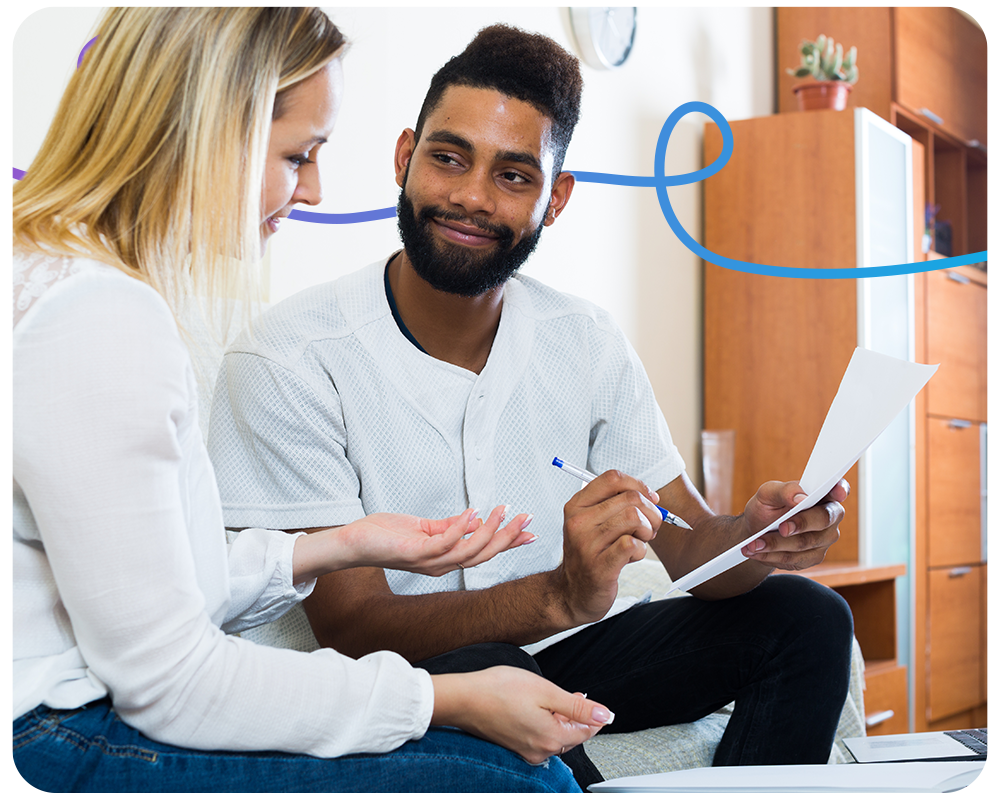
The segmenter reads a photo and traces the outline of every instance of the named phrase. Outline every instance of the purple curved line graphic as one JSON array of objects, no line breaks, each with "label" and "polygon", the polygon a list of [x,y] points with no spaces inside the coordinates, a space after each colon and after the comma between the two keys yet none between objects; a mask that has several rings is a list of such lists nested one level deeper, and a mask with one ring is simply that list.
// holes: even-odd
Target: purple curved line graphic
[{"label": "purple curved line graphic", "polygon": [[290,212],[289,219],[322,224],[350,224],[392,218],[396,216],[396,207],[390,207],[363,212],[341,213],[325,213],[313,212],[297,209]]},{"label": "purple curved line graphic", "polygon": [[80,52],[78,57],[77,68],[81,66],[83,58],[88,49],[92,46],[98,37],[95,36],[84,45]]}]

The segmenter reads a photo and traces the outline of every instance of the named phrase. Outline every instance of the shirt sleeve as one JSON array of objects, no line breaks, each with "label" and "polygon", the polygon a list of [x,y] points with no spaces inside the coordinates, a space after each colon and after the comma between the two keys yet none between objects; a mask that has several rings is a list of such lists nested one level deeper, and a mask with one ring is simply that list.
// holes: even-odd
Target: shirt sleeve
[{"label": "shirt sleeve", "polygon": [[315,587],[316,580],[294,584],[294,562],[293,553],[296,539],[306,534],[248,528],[234,535],[228,549],[228,571],[230,599],[222,629],[228,633],[240,632],[276,620],[307,597]]},{"label": "shirt sleeve", "polygon": [[[434,703],[430,677],[393,653],[376,653],[356,661],[329,650],[306,653],[263,647],[225,634],[210,618],[199,577],[216,573],[195,559],[183,496],[196,490],[183,455],[184,426],[197,415],[188,357],[166,305],[149,287],[125,277],[76,277],[73,285],[51,288],[14,332],[14,472],[29,505],[78,647],[90,671],[108,687],[121,718],[155,740],[198,749],[275,750],[331,757],[353,752],[385,752],[425,733]],[[219,525],[218,573],[227,581],[225,543]]]},{"label": "shirt sleeve", "polygon": [[347,431],[340,400],[333,381],[319,388],[282,364],[253,353],[236,351],[226,354],[215,388],[208,445],[218,480],[226,526],[233,529],[251,526],[286,530],[345,524],[366,515],[360,497],[360,480],[347,455]]}]

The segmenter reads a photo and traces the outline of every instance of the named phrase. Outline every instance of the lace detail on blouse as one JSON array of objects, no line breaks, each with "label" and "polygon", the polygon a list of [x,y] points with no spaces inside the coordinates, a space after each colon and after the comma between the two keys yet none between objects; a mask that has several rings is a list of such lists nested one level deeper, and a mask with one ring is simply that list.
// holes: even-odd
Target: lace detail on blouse
[{"label": "lace detail on blouse", "polygon": [[17,325],[38,298],[58,282],[80,271],[84,267],[80,260],[61,255],[52,255],[36,252],[14,251],[13,287],[13,327]]}]

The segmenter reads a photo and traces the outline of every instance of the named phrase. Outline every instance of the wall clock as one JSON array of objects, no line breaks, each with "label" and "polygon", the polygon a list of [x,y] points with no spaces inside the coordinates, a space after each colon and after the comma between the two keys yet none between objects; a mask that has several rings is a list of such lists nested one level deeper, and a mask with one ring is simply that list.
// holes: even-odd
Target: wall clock
[{"label": "wall clock", "polygon": [[570,7],[570,17],[573,34],[584,62],[590,66],[599,69],[612,69],[624,65],[633,47],[636,28],[636,7]]}]

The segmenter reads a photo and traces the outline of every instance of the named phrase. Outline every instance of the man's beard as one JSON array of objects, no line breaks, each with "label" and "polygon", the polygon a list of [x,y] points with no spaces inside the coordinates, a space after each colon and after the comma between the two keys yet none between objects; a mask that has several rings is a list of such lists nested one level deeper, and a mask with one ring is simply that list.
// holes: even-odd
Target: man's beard
[{"label": "man's beard", "polygon": [[[535,230],[516,244],[512,244],[515,235],[509,227],[477,218],[471,218],[433,206],[423,208],[418,215],[406,193],[404,180],[397,207],[397,224],[407,257],[418,275],[437,290],[466,297],[475,297],[503,285],[523,264],[536,247],[543,227],[540,223]],[[480,254],[472,249],[446,243],[439,244],[434,241],[430,227],[432,218],[475,225],[497,238],[496,243],[489,252]]]}]

